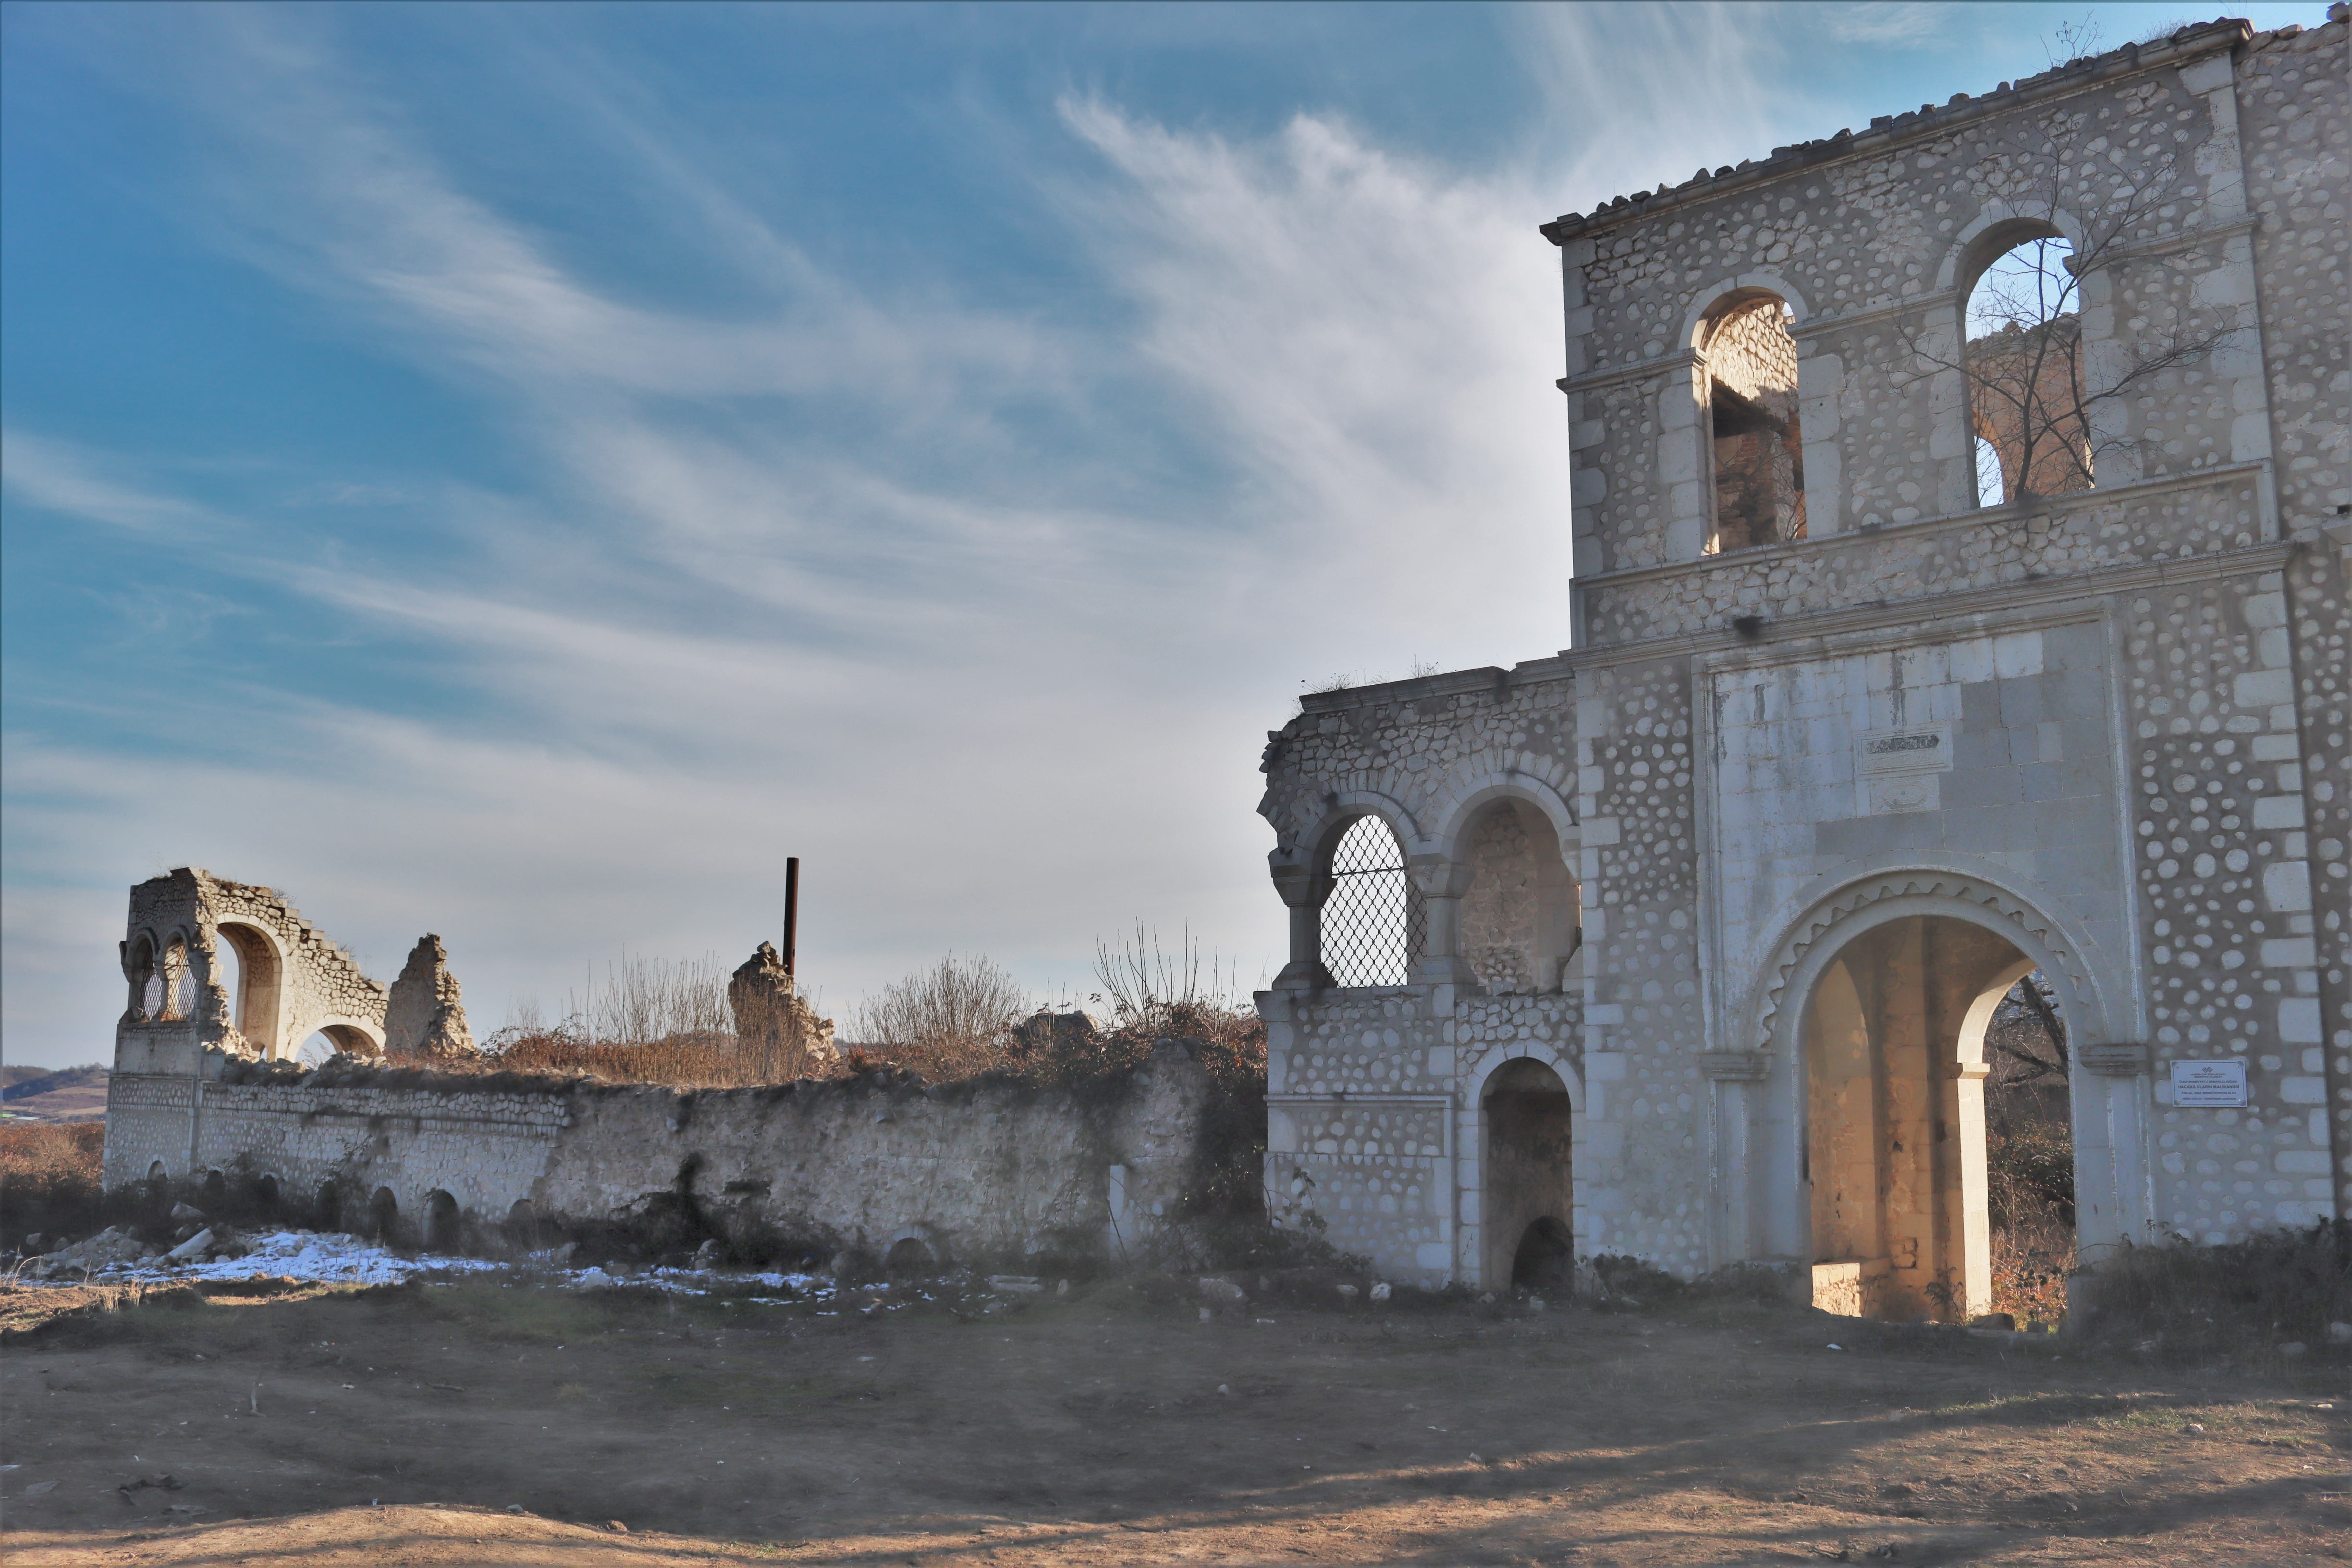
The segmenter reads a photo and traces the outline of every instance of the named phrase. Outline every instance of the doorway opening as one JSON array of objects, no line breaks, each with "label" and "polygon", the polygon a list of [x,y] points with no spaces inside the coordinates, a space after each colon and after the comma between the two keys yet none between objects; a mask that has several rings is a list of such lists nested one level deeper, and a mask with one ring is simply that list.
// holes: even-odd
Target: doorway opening
[{"label": "doorway opening", "polygon": [[1529,1058],[1506,1063],[1488,1079],[1481,1107],[1482,1144],[1481,1185],[1482,1281],[1491,1287],[1506,1284],[1532,1289],[1562,1287],[1573,1262],[1572,1106],[1564,1081],[1549,1066]]},{"label": "doorway opening", "polygon": [[[1964,919],[1914,915],[1880,924],[1848,942],[1814,984],[1802,1024],[1807,1126],[1803,1173],[1809,1190],[1815,1304],[1832,1310],[1898,1321],[1966,1321],[2000,1310],[2022,1283],[2041,1291],[2027,1316],[2063,1307],[2063,1267],[2053,1282],[2028,1279],[2045,1253],[2072,1258],[2072,1139],[2049,1132],[2049,1117],[2069,1125],[2062,1053],[2025,1034],[2042,1028],[2041,1011],[2018,994],[2035,966],[2001,935]],[[2002,1164],[1990,1163],[1987,1080],[2012,1047],[2034,1050],[2056,1081],[2021,1099],[2000,1091]],[[2038,1200],[2029,1213],[2006,1173],[2021,1162],[2039,1171],[2054,1147],[2065,1168],[2063,1211]],[[1996,1258],[1991,1183],[1995,1168],[2003,1172],[2003,1251]],[[2044,1085],[2052,1075],[2019,1064],[2011,1080]],[[2045,987],[2035,994],[2063,1041],[2053,998]]]},{"label": "doorway opening", "polygon": [[2060,1321],[2065,1311],[2065,1279],[2076,1262],[2075,1175],[2070,1089],[2071,1056],[2066,1027],[2047,977],[2037,970],[2019,980],[1995,1008],[1985,1036],[1985,1107],[1988,1205],[1992,1278],[1990,1311],[2010,1314],[2019,1327]]}]

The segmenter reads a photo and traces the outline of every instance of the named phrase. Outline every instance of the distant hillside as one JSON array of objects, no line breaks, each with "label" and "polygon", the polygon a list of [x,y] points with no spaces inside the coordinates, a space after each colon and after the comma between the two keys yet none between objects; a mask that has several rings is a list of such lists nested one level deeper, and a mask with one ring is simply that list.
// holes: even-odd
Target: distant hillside
[{"label": "distant hillside", "polygon": [[36,1066],[10,1064],[0,1066],[0,1090],[30,1079],[48,1076],[58,1069]]},{"label": "distant hillside", "polygon": [[26,1069],[9,1068],[9,1079],[0,1089],[0,1101],[5,1101],[5,1112],[10,1119],[30,1119],[49,1121],[83,1121],[104,1116],[110,1068],[96,1064],[64,1069],[32,1069],[30,1076],[20,1076]]}]

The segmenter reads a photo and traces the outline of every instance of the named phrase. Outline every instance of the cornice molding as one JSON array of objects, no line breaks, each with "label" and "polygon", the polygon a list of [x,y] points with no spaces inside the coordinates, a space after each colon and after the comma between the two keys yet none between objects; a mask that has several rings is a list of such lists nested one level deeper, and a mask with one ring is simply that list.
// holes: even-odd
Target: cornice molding
[{"label": "cornice molding", "polygon": [[1772,156],[1727,174],[1709,174],[1585,214],[1567,214],[1538,227],[1556,246],[1595,237],[1623,226],[1724,196],[1744,193],[1799,173],[1814,173],[1832,164],[1881,154],[1916,142],[2158,69],[2177,68],[2204,56],[2237,47],[2257,36],[2249,22],[2221,18],[2147,45],[2132,45],[2053,70],[2002,91],[1910,113],[1880,118],[1861,133],[1843,131],[1828,139],[1774,150]]}]

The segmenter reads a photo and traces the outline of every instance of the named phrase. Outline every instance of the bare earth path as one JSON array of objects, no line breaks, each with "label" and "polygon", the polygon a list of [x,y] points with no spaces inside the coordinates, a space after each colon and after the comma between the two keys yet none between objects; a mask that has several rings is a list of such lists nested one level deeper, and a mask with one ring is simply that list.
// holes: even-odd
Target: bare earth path
[{"label": "bare earth path", "polygon": [[2347,1559],[2345,1408],[2326,1388],[2243,1388],[2219,1376],[2074,1358],[2064,1344],[2018,1346],[1752,1306],[1714,1304],[1660,1313],[1250,1310],[1213,1321],[1109,1285],[980,1321],[922,1310],[866,1316],[478,1284],[132,1307],[15,1335],[1,1357],[0,1489],[9,1563],[614,1564],[771,1563],[1045,1565],[1076,1563],[2298,1563]]}]

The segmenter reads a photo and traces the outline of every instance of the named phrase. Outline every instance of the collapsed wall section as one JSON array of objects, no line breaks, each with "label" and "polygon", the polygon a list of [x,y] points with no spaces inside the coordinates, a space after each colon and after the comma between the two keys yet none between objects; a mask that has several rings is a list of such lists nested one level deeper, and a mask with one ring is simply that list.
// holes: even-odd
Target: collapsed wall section
[{"label": "collapsed wall section", "polygon": [[[372,1055],[383,1048],[387,988],[362,973],[354,959],[272,889],[221,879],[200,868],[183,868],[133,887],[121,957],[130,1001],[117,1026],[116,1072],[190,1074],[208,1052],[274,1059],[290,1057],[313,1033],[326,1033],[341,1049]],[[233,995],[223,947],[236,954]]]}]

